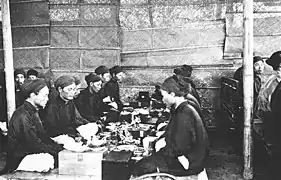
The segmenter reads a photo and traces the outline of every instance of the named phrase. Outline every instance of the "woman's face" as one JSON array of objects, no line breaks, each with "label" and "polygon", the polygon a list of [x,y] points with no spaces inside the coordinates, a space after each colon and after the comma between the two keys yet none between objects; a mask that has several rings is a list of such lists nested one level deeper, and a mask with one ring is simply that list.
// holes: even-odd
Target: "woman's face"
[{"label": "woman's face", "polygon": [[76,86],[74,82],[72,84],[63,88],[59,87],[58,90],[62,98],[66,99],[67,100],[73,100],[73,99],[75,95],[76,90]]},{"label": "woman's face", "polygon": [[172,93],[168,93],[167,91],[160,89],[162,90],[160,90],[163,97],[163,102],[169,107],[171,107],[174,103],[175,105],[175,95],[172,91]]},{"label": "woman's face", "polygon": [[280,63],[277,69],[278,70],[275,70],[277,74],[278,77],[281,77],[281,63]]},{"label": "woman's face", "polygon": [[254,63],[254,72],[258,74],[262,74],[264,70],[264,62],[262,61],[258,61]]}]

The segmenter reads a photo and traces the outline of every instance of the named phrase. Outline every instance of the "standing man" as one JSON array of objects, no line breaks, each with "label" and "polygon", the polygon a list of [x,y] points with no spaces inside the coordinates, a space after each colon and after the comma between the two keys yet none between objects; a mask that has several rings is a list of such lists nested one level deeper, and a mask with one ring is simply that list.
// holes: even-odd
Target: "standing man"
[{"label": "standing man", "polygon": [[17,69],[14,71],[15,85],[15,95],[16,107],[18,107],[23,104],[24,100],[25,100],[25,96],[21,91],[21,86],[24,84],[26,75],[24,70],[22,69]]},{"label": "standing man", "polygon": [[44,126],[51,137],[54,137],[60,135],[67,134],[73,137],[77,137],[79,135],[76,129],[79,125],[82,125],[88,123],[87,119],[82,118],[75,105],[73,101],[75,95],[76,89],[75,78],[68,76],[60,76],[55,82],[55,87],[59,94],[51,101],[47,105],[44,112],[42,113],[42,117],[44,120]]},{"label": "standing man", "polygon": [[[8,134],[8,151],[5,169],[0,173],[6,173],[11,172],[16,169],[24,157],[32,154],[47,153],[53,156],[55,160],[55,164],[57,166],[58,154],[63,148],[52,140],[46,133],[41,120],[38,114],[38,110],[41,108],[44,108],[48,100],[49,89],[43,79],[37,79],[32,81],[29,81],[22,85],[22,89],[28,96],[24,102],[13,114],[11,119],[9,123]],[[36,162],[30,162],[30,164],[36,164]]]}]

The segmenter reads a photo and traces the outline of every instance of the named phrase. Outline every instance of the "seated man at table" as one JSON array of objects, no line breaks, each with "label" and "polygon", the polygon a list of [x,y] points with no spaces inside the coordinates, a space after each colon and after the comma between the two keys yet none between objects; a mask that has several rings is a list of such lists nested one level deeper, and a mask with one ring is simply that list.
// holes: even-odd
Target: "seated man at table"
[{"label": "seated man at table", "polygon": [[[37,80],[28,81],[22,85],[22,91],[27,95],[27,99],[24,102],[13,114],[11,119],[9,123],[8,134],[8,152],[7,156],[6,165],[4,169],[1,173],[6,173],[11,172],[17,169],[22,160],[28,155],[36,154],[40,157],[39,153],[47,153],[53,156],[55,160],[55,164],[57,164],[57,158],[58,154],[63,148],[52,140],[45,131],[38,113],[39,108],[44,108],[48,100],[49,89],[43,79],[35,79]],[[37,162],[30,162],[30,164],[34,164],[35,167]]]},{"label": "seated man at table", "polygon": [[102,93],[103,97],[110,97],[111,101],[117,103],[117,110],[122,111],[123,107],[123,104],[120,98],[120,90],[119,83],[121,82],[125,75],[121,67],[119,66],[115,66],[110,69],[110,73],[112,77],[104,86],[103,90],[104,92]]},{"label": "seated man at table", "polygon": [[168,107],[174,107],[174,111],[172,112],[170,120],[166,128],[163,138],[161,138],[157,141],[155,146],[156,152],[149,156],[142,159],[135,164],[133,172],[133,175],[138,176],[150,173],[160,172],[167,173],[177,176],[197,176],[198,178],[204,176],[206,180],[205,164],[208,153],[208,136],[205,128],[203,124],[202,119],[197,111],[193,102],[185,98],[189,92],[183,92],[177,83],[176,83],[170,79],[166,79],[161,87],[161,92],[163,97],[163,101],[167,104]]},{"label": "seated man at table", "polygon": [[96,122],[100,120],[104,115],[104,111],[108,111],[108,106],[103,102],[99,92],[101,88],[102,84],[101,78],[98,75],[91,73],[85,77],[88,86],[86,89],[82,90],[77,99],[76,100],[76,104],[77,108],[81,115],[83,117],[89,121],[92,122]]},{"label": "seated man at table", "polygon": [[44,126],[51,137],[54,137],[60,135],[67,134],[73,137],[79,136],[76,128],[81,125],[88,123],[89,121],[83,118],[78,111],[73,101],[76,90],[75,78],[68,76],[60,76],[55,82],[55,87],[58,92],[58,94],[56,98],[48,103],[44,111],[41,115],[44,123]]}]

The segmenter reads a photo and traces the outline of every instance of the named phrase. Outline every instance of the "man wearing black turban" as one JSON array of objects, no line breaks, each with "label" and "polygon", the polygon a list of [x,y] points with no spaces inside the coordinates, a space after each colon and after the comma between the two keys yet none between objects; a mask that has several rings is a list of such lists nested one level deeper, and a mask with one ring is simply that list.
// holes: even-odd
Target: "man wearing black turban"
[{"label": "man wearing black turban", "polygon": [[102,81],[101,79],[98,75],[91,73],[85,77],[88,86],[86,89],[82,90],[75,102],[78,109],[82,117],[86,119],[91,122],[96,122],[100,120],[102,116],[104,116],[103,111],[104,113],[107,109],[107,105],[103,102],[99,92],[102,86]]},{"label": "man wearing black turban", "polygon": [[120,98],[120,89],[119,84],[122,80],[123,79],[125,74],[120,66],[114,66],[109,70],[112,77],[104,86],[102,94],[103,97],[105,97],[109,96],[112,100],[112,101],[117,103],[118,109],[120,112],[123,108],[123,104]]},{"label": "man wearing black turban", "polygon": [[27,95],[27,99],[25,101],[13,114],[11,119],[9,123],[8,134],[8,145],[6,165],[4,169],[1,173],[6,173],[11,172],[17,168],[21,161],[24,157],[31,154],[48,153],[54,157],[55,161],[55,166],[57,166],[58,158],[58,154],[63,148],[52,140],[45,131],[40,118],[38,114],[38,110],[46,105],[48,98],[49,89],[43,79],[38,79],[34,80],[25,82],[22,86],[22,91]]},{"label": "man wearing black turban", "polygon": [[60,76],[55,82],[55,87],[59,94],[51,101],[47,105],[44,111],[41,116],[44,121],[44,125],[47,131],[51,137],[53,137],[64,134],[67,134],[73,137],[77,137],[78,133],[76,129],[79,125],[82,125],[88,123],[87,119],[82,118],[75,105],[73,100],[75,95],[76,89],[75,79],[70,76]]}]

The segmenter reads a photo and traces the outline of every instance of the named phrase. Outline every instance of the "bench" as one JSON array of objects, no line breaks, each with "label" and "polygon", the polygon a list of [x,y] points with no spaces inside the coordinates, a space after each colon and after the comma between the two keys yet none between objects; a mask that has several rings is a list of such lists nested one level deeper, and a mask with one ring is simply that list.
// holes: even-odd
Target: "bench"
[{"label": "bench", "polygon": [[[220,96],[221,108],[225,113],[229,122],[227,123],[230,130],[237,132],[243,137],[244,118],[243,117],[243,98],[242,93],[239,86],[239,81],[236,80],[231,78],[226,77],[222,77],[221,80],[221,89]],[[259,117],[254,117],[252,123],[252,129],[254,141],[254,143],[260,144],[266,151],[268,155],[271,155],[271,152],[272,146],[269,142],[268,143],[264,137],[264,125],[263,120]]]},{"label": "bench", "polygon": [[220,104],[221,108],[226,114],[228,120],[227,125],[230,130],[238,130],[238,128],[241,128],[241,123],[243,126],[243,97],[242,97],[240,92],[239,91],[239,83],[237,80],[230,78],[226,77],[222,77],[221,80],[220,100]]}]

